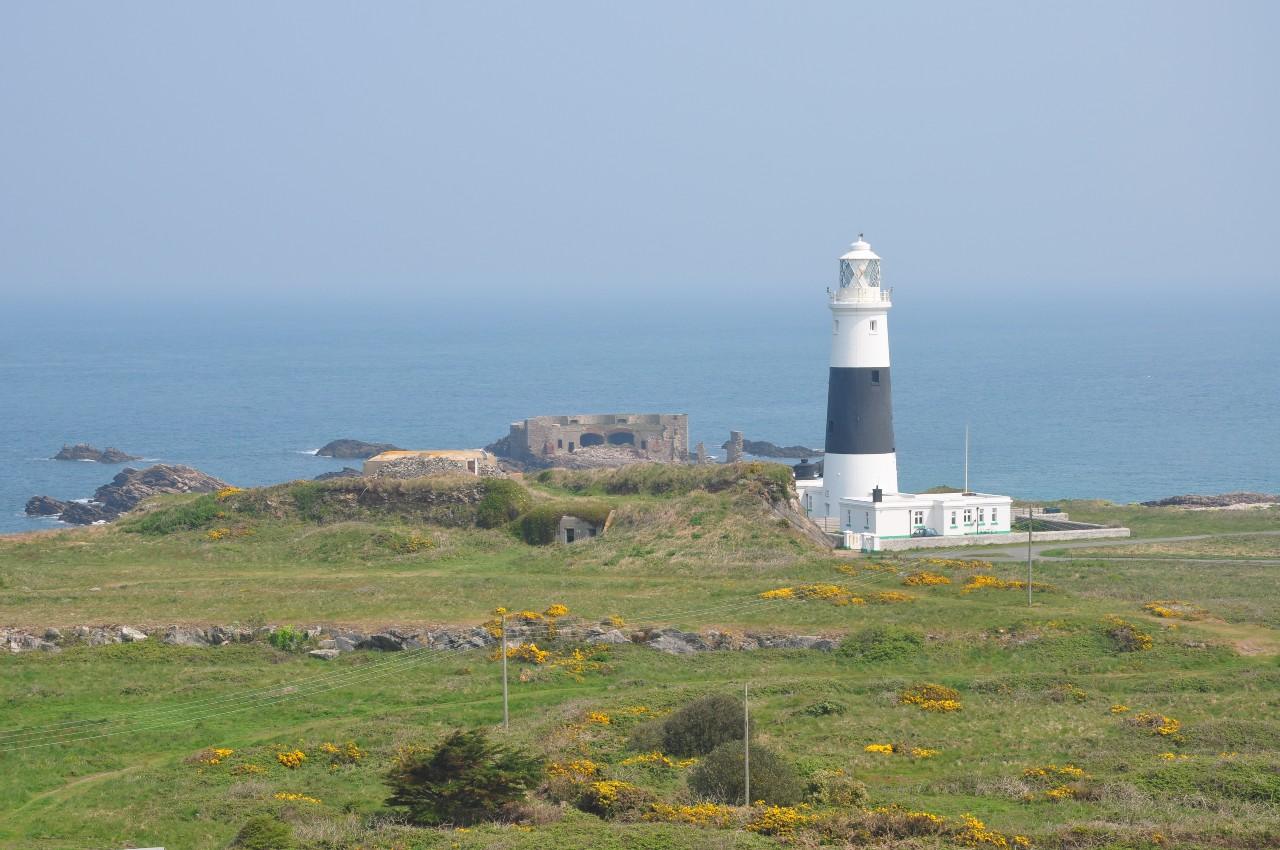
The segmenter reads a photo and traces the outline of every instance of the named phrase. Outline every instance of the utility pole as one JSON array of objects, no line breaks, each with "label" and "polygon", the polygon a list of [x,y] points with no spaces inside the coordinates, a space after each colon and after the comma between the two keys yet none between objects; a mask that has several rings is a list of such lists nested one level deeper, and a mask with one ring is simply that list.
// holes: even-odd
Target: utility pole
[{"label": "utility pole", "polygon": [[750,752],[749,729],[749,702],[748,683],[744,682],[744,805],[749,808],[751,804],[750,789]]},{"label": "utility pole", "polygon": [[964,451],[964,487],[963,492],[966,493],[970,492],[969,485],[969,426],[967,422],[965,428]]},{"label": "utility pole", "polygon": [[500,614],[501,630],[502,681],[503,701],[503,731],[509,731],[508,676],[507,637],[505,613]]},{"label": "utility pole", "polygon": [[1028,607],[1032,607],[1032,540],[1034,523],[1033,514],[1033,507],[1029,505],[1027,511],[1028,536],[1027,541],[1027,601]]}]

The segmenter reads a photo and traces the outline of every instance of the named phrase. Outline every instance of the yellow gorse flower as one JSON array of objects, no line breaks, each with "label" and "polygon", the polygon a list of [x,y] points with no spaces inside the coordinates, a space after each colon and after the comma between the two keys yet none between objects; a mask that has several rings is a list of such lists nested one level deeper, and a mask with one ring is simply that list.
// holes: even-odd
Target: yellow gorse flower
[{"label": "yellow gorse flower", "polygon": [[906,586],[923,586],[944,585],[951,584],[951,579],[944,575],[937,573],[926,571],[919,571],[908,574],[903,580],[902,584]]},{"label": "yellow gorse flower", "polygon": [[897,750],[893,744],[874,744],[869,744],[864,747],[864,752],[888,755],[891,755]]},{"label": "yellow gorse flower", "polygon": [[940,712],[949,712],[961,710],[960,695],[956,690],[942,685],[934,684],[922,684],[905,689],[900,693],[899,698],[900,703],[914,705],[925,711]]},{"label": "yellow gorse flower", "polygon": [[285,767],[292,770],[298,768],[307,757],[302,750],[294,750],[277,753],[276,757],[278,762]]},{"label": "yellow gorse flower", "polygon": [[278,792],[273,795],[275,799],[284,801],[295,802],[302,802],[310,804],[320,804],[322,800],[306,795],[293,792]]}]

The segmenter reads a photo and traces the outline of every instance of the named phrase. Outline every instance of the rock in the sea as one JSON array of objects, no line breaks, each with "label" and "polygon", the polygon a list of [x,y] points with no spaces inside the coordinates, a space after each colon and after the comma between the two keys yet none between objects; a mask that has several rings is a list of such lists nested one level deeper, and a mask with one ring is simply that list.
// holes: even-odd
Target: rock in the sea
[{"label": "rock in the sea", "polygon": [[[65,502],[59,515],[64,522],[82,525],[114,520],[151,496],[168,493],[196,493],[211,492],[227,487],[227,483],[187,466],[159,464],[142,470],[127,468],[116,475],[111,482],[98,488],[89,502]],[[28,510],[33,506],[49,506],[58,501],[43,497],[34,497],[28,503]]]},{"label": "rock in the sea", "polygon": [[352,439],[338,439],[330,442],[316,452],[317,456],[344,459],[366,459],[386,451],[400,450],[397,446],[387,443],[373,443]]},{"label": "rock in the sea", "polygon": [[118,449],[111,447],[101,450],[87,443],[80,443],[73,446],[64,445],[60,451],[52,459],[61,460],[90,461],[114,464],[141,459],[137,456],[130,455]]},{"label": "rock in the sea", "polygon": [[361,470],[350,467],[345,467],[339,470],[325,472],[316,476],[311,480],[318,481],[323,481],[335,479],[362,477],[363,473]]},{"label": "rock in the sea", "polygon": [[34,496],[26,503],[25,512],[28,516],[56,516],[62,513],[66,508],[68,503],[46,496]]},{"label": "rock in the sea", "polygon": [[[743,440],[742,448],[745,453],[757,457],[786,458],[802,459],[822,456],[824,451],[798,445],[786,446],[780,446],[768,441]],[[720,448],[728,449],[731,444],[727,440]]]}]

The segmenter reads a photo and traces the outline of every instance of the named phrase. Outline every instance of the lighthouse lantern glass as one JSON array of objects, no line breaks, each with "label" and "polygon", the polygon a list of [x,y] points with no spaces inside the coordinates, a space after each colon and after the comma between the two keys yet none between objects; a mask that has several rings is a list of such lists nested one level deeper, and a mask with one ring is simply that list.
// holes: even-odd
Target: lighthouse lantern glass
[{"label": "lighthouse lantern glass", "polygon": [[880,263],[878,259],[859,259],[857,260],[841,260],[840,267],[840,287],[861,286],[880,287]]}]

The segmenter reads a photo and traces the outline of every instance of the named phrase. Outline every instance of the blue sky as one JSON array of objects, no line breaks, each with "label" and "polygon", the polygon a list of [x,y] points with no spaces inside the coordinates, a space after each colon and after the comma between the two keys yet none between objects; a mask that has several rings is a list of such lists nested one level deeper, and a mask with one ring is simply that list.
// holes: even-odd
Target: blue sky
[{"label": "blue sky", "polygon": [[457,300],[512,293],[531,302],[661,306],[738,295],[776,301],[834,282],[835,257],[862,230],[885,258],[887,283],[948,295],[1037,290],[1140,293],[1202,285],[1242,290],[1272,288],[1280,172],[1275,151],[1280,129],[1279,3],[508,3],[6,3],[0,11],[0,297],[40,294],[96,299]]}]

